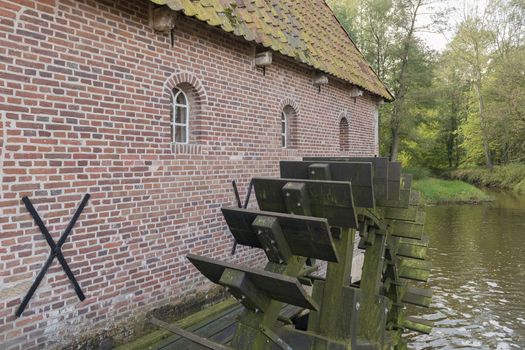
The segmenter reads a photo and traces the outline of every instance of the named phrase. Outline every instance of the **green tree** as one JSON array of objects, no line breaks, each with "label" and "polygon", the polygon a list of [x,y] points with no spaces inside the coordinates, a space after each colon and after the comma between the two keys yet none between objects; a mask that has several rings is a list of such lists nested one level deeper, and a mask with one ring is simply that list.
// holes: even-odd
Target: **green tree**
[{"label": "green tree", "polygon": [[506,57],[494,60],[492,71],[487,83],[486,94],[489,99],[487,106],[487,111],[493,118],[493,134],[495,146],[498,150],[497,155],[499,162],[503,163],[507,163],[515,161],[525,161],[525,65],[525,47],[511,49]]},{"label": "green tree", "polygon": [[433,0],[366,0],[362,1],[342,0],[331,0],[331,4],[334,10],[380,78],[388,85],[395,95],[396,100],[382,109],[380,117],[381,123],[381,147],[382,153],[388,153],[393,161],[397,158],[402,140],[407,137],[407,131],[412,130],[416,120],[411,112],[418,111],[418,107],[407,103],[419,103],[409,95],[419,95],[417,90],[422,81],[431,77],[430,72],[424,72],[428,67],[429,54],[423,43],[417,38],[416,33],[428,27],[418,27],[418,20],[424,8],[428,8],[437,1]]},{"label": "green tree", "polygon": [[393,40],[392,35],[392,0],[330,0],[329,4],[342,24],[356,43],[363,54],[372,67],[381,79],[386,79],[388,61],[390,57],[390,53]]},{"label": "green tree", "polygon": [[460,129],[464,137],[463,146],[466,156],[465,162],[479,163],[480,144],[483,152],[484,162],[488,168],[492,168],[493,163],[506,163],[520,158],[524,148],[523,120],[524,92],[525,76],[520,72],[525,71],[523,57],[525,30],[525,6],[523,2],[507,0],[491,0],[483,13],[474,12],[460,23],[455,36],[449,45],[447,54],[453,58],[453,64],[461,68],[463,74],[458,76],[458,81],[468,82],[472,88],[471,100],[466,111],[468,116]]},{"label": "green tree", "polygon": [[487,99],[487,111],[493,118],[496,155],[498,162],[506,163],[517,160],[524,161],[525,136],[523,132],[525,92],[524,88],[525,80],[524,74],[525,70],[525,3],[522,1],[492,0],[487,8],[491,18],[488,24],[492,34],[494,49],[492,55],[486,91]]},{"label": "green tree", "polygon": [[[392,160],[399,158],[407,165],[422,166],[433,168],[454,168],[463,163],[484,164],[491,169],[494,164],[525,160],[525,17],[525,2],[521,0],[488,0],[488,6],[483,12],[476,6],[465,11],[464,19],[454,27],[454,36],[444,52],[436,56],[418,38],[417,32],[441,25],[448,18],[432,7],[445,1],[430,0],[331,0],[330,3],[339,18],[374,69],[395,95],[396,101],[384,106],[380,112],[380,145],[382,154],[389,154]],[[434,16],[424,28],[420,26],[420,17],[427,15],[429,10]]]},{"label": "green tree", "polygon": [[449,46],[449,48],[454,59],[454,64],[458,65],[464,73],[464,77],[471,85],[474,89],[477,100],[478,115],[480,122],[479,124],[486,166],[491,169],[493,165],[492,157],[489,144],[489,128],[490,126],[485,106],[485,98],[483,94],[484,84],[489,70],[490,56],[490,52],[492,41],[492,33],[486,29],[483,18],[475,16],[471,16],[460,24],[456,34]]},{"label": "green tree", "polygon": [[416,165],[434,168],[455,168],[459,166],[463,152],[460,146],[462,142],[461,134],[458,129],[464,123],[467,113],[469,85],[461,79],[462,71],[455,63],[449,52],[441,55],[437,59],[434,70],[435,72],[430,91],[433,97],[433,104],[430,112],[422,123],[422,135],[426,142],[420,142],[419,145],[431,144],[429,148],[419,148],[423,154],[423,159]]}]

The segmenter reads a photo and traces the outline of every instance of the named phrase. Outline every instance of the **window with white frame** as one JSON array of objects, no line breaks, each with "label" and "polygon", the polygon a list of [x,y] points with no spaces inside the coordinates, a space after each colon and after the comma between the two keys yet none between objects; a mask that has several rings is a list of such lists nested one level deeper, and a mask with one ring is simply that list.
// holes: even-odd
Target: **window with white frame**
[{"label": "window with white frame", "polygon": [[173,141],[176,143],[189,143],[189,126],[190,106],[189,101],[185,93],[181,90],[175,87],[172,92],[173,94],[172,118],[173,136]]},{"label": "window with white frame", "polygon": [[287,148],[289,143],[288,123],[289,122],[287,113],[286,113],[284,109],[281,113],[281,144],[283,148]]},{"label": "window with white frame", "polygon": [[340,119],[339,126],[339,150],[342,151],[349,151],[350,147],[350,146],[349,123],[347,118],[345,117],[344,117]]}]

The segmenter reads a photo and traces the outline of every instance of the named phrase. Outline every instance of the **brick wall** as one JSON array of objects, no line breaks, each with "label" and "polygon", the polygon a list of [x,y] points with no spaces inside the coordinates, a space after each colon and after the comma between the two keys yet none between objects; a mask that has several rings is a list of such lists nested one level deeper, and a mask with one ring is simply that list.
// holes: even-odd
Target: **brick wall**
[{"label": "brick wall", "polygon": [[[339,155],[339,118],[343,112],[349,121],[350,150],[347,154],[372,155],[377,153],[375,117],[376,103],[370,95],[351,100],[347,84],[333,80],[319,92],[311,83],[312,71],[276,54],[265,76],[252,65],[254,46],[190,19],[179,17],[172,48],[169,36],[154,33],[148,26],[148,2],[144,0],[16,0],[0,0],[0,349],[35,349],[64,347],[76,340],[117,329],[129,329],[120,325],[134,322],[147,311],[168,304],[173,304],[210,286],[184,258],[190,252],[228,260],[232,239],[220,217],[220,206],[234,203],[230,181],[238,179],[242,196],[251,176],[278,176],[278,161],[308,155]],[[49,248],[20,200],[29,195],[56,241],[85,193],[93,197],[62,250],[88,299],[80,303],[59,264],[55,261],[21,318],[15,318],[14,313],[48,255]],[[179,85],[192,89],[196,113],[192,117],[192,144],[174,146],[171,141],[170,110],[170,88]],[[280,148],[280,112],[285,104],[295,108],[294,149]],[[261,264],[265,257],[241,246],[233,260],[248,264]]]}]

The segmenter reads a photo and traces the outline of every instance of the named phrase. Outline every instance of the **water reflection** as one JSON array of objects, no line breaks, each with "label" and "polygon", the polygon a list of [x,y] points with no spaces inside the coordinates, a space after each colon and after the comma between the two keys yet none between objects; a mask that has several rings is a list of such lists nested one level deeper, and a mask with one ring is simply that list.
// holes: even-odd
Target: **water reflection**
[{"label": "water reflection", "polygon": [[[525,197],[517,197],[509,194],[495,193],[496,202],[477,206],[469,205],[456,205],[427,207],[426,233],[430,236],[430,254],[433,264],[432,276],[429,284],[434,291],[433,304],[429,310],[424,310],[425,318],[435,322],[435,328],[430,335],[409,334],[410,349],[525,349]],[[421,310],[410,310],[412,314]]]}]

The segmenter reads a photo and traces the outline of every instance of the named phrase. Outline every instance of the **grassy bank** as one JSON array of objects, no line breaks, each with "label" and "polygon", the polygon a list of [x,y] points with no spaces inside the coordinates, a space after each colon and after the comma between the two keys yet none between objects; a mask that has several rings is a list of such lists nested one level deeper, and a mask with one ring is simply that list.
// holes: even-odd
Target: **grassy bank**
[{"label": "grassy bank", "polygon": [[445,180],[434,178],[425,178],[413,181],[413,188],[421,193],[421,194],[426,204],[451,203],[477,203],[491,200],[491,197],[481,190],[470,184],[459,180]]},{"label": "grassy bank", "polygon": [[459,169],[451,172],[450,175],[451,179],[456,179],[468,182],[480,186],[497,188],[511,190],[517,193],[525,194],[525,164],[510,164],[512,165],[496,166],[492,171],[485,168],[475,168]]}]

